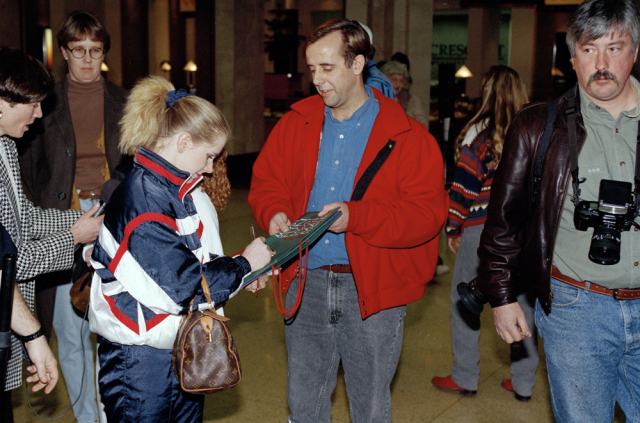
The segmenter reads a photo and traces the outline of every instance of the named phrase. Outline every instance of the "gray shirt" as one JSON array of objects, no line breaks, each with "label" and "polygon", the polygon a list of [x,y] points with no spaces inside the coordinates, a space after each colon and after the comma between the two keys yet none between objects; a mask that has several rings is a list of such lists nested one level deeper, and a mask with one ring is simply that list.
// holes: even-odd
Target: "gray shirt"
[{"label": "gray shirt", "polygon": [[[580,200],[598,201],[600,181],[606,179],[629,182],[633,183],[635,166],[636,141],[640,111],[640,105],[619,115],[615,121],[608,111],[594,103],[580,90],[580,106],[587,135],[585,143],[579,154],[578,162],[580,178],[587,178],[580,186]],[[575,208],[572,200],[573,190],[569,181],[555,246],[553,263],[563,275],[582,281],[589,281],[611,289],[640,287],[640,231],[635,228],[621,233],[620,262],[614,265],[599,265],[587,258],[594,229],[589,227],[585,232],[575,229],[573,218]],[[631,83],[636,92],[640,101],[640,84],[631,76]]]}]

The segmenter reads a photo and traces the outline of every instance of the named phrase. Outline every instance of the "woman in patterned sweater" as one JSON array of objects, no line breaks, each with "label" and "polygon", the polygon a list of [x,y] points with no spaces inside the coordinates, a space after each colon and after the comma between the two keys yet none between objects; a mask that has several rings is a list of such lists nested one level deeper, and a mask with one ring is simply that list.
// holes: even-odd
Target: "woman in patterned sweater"
[{"label": "woman in patterned sweater", "polygon": [[[483,102],[480,110],[465,127],[456,141],[456,171],[450,193],[450,207],[446,229],[449,247],[457,256],[452,283],[450,310],[454,359],[451,375],[444,377],[434,377],[432,381],[438,388],[458,392],[463,395],[472,396],[477,392],[479,373],[479,355],[480,316],[467,311],[460,301],[457,289],[458,283],[467,282],[476,277],[479,264],[477,253],[483,226],[486,220],[492,180],[500,160],[508,127],[517,112],[528,100],[524,83],[515,70],[505,66],[493,66],[486,75],[483,84]],[[533,338],[528,338],[520,343],[512,344],[512,357],[519,356],[512,364],[512,379],[505,379],[502,383],[503,388],[515,394],[517,400],[526,401],[530,399],[538,362],[537,349]],[[533,308],[524,304],[526,299],[523,294],[518,298],[524,309],[528,310],[527,320],[533,326]]]}]

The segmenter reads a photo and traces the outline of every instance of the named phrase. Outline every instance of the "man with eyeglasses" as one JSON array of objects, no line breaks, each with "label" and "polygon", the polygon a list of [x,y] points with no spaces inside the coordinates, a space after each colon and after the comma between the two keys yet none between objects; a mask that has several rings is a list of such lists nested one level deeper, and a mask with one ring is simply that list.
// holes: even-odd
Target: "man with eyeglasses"
[{"label": "man with eyeglasses", "polygon": [[[20,161],[24,181],[36,205],[45,208],[88,210],[100,197],[101,189],[111,172],[123,160],[118,148],[120,121],[128,92],[101,77],[101,66],[110,46],[110,36],[100,21],[89,13],[73,12],[66,20],[57,35],[57,41],[61,52],[68,65],[68,76],[56,85],[54,93],[42,103],[44,117],[40,126],[32,129],[35,136],[21,156]],[[72,404],[79,397],[74,407],[75,418],[81,423],[97,421],[99,416],[96,404],[93,351],[88,323],[82,326],[83,318],[72,306],[70,299],[71,278],[68,271],[55,274],[49,274],[39,280],[36,296],[38,315],[46,335],[50,338],[52,321],[59,343],[59,360]]]}]

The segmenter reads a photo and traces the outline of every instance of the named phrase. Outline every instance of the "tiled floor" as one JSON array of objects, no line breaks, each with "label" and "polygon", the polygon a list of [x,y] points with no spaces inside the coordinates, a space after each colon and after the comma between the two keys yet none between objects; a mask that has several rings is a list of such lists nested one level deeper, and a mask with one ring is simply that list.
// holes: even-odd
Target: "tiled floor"
[{"label": "tiled floor", "polygon": [[[393,422],[482,423],[504,422],[517,423],[541,423],[554,421],[550,405],[546,369],[543,355],[537,374],[538,380],[530,403],[521,403],[499,386],[502,379],[509,377],[509,347],[495,334],[491,314],[487,309],[482,317],[483,332],[480,339],[481,355],[481,372],[478,393],[474,398],[466,398],[454,393],[441,392],[431,384],[431,377],[449,375],[452,362],[449,315],[449,294],[452,274],[437,277],[429,286],[423,299],[408,306],[403,347],[400,363],[392,386]],[[206,398],[204,422],[284,423],[289,412],[286,397],[286,352],[282,319],[276,310],[270,283],[266,290],[261,291],[258,298],[247,292],[241,293],[227,304],[225,314],[231,318],[229,326],[235,338],[243,366],[243,380],[238,387]],[[250,240],[249,227],[253,221],[246,200],[248,192],[244,190],[235,190],[229,207],[220,215],[223,244],[227,253],[233,253],[243,248]],[[35,409],[48,417],[57,416],[69,407],[69,401],[63,381],[50,396],[33,395],[31,399]],[[350,422],[344,381],[340,379],[335,393],[332,422]],[[26,423],[41,421],[29,410],[23,389],[14,390],[15,422]],[[441,251],[446,264],[453,268],[454,255],[445,249],[445,242],[441,239]],[[63,423],[75,421],[71,412],[57,421]],[[624,422],[623,416],[615,422]]]}]

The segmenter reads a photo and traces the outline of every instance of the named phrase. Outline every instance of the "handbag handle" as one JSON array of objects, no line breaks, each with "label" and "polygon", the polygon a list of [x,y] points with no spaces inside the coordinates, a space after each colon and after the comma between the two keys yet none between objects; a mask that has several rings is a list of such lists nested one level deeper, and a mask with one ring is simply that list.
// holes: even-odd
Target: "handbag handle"
[{"label": "handbag handle", "polygon": [[[204,274],[201,274],[201,284],[204,296],[207,302],[210,306],[210,310],[212,310],[215,314],[215,306],[214,302],[211,297],[210,293],[210,289],[205,277]],[[189,306],[188,315],[192,314],[194,307],[194,303],[196,299],[197,295],[192,298]]]},{"label": "handbag handle", "polygon": [[201,284],[204,295],[208,303],[210,304],[211,308],[214,308],[214,303],[211,297],[210,293],[210,289],[205,277],[202,273]]}]

